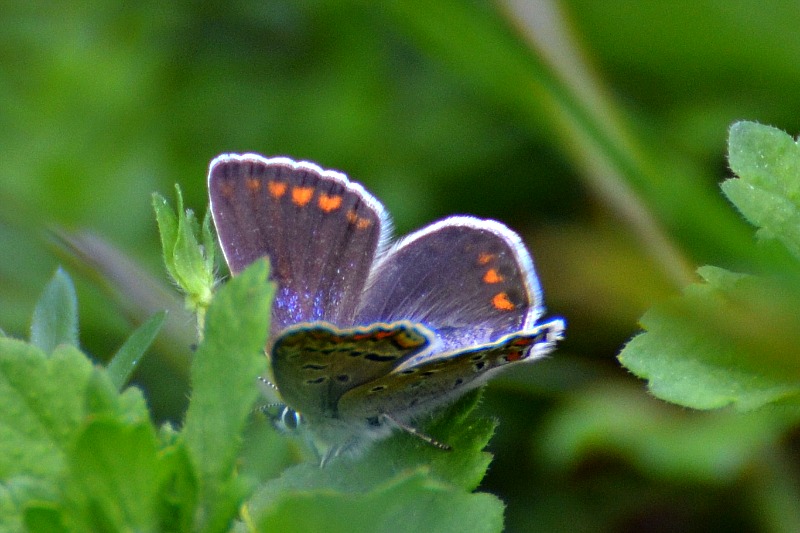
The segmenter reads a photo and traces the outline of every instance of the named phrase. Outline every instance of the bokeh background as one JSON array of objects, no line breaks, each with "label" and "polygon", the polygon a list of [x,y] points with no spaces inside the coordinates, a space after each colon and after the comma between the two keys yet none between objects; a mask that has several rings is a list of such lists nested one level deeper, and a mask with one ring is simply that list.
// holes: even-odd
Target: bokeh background
[{"label": "bokeh background", "polygon": [[504,498],[508,531],[797,531],[797,435],[773,431],[756,415],[693,412],[652,399],[641,382],[621,368],[615,357],[637,330],[637,320],[648,307],[695,281],[694,268],[710,263],[745,272],[752,261],[753,232],[721,195],[717,184],[730,175],[725,160],[727,128],[741,118],[773,125],[795,134],[800,130],[800,5],[790,0],[630,2],[626,0],[381,2],[268,0],[204,3],[0,2],[0,328],[24,338],[37,295],[59,264],[65,266],[78,284],[83,347],[100,361],[109,358],[135,325],[157,308],[172,307],[171,322],[136,375],[158,420],[179,420],[186,401],[192,325],[162,266],[150,195],[153,191],[174,199],[174,183],[181,185],[187,205],[202,216],[207,206],[205,179],[208,162],[218,153],[250,151],[310,160],[348,173],[386,203],[400,235],[449,214],[467,213],[500,219],[522,233],[533,253],[550,312],[568,319],[567,340],[549,360],[504,375],[489,387],[482,409],[502,421],[491,448],[496,458],[482,488]]}]

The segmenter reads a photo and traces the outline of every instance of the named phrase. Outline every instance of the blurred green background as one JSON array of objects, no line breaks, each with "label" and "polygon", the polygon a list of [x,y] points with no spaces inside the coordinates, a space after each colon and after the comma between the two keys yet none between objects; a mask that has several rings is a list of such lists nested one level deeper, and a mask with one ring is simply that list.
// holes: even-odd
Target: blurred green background
[{"label": "blurred green background", "polygon": [[[348,173],[386,203],[400,235],[448,214],[467,213],[500,219],[523,234],[535,258],[550,313],[567,317],[567,339],[549,360],[505,375],[489,387],[483,411],[502,420],[491,450],[497,455],[483,488],[505,499],[508,531],[791,531],[796,525],[799,436],[780,431],[763,416],[689,412],[653,399],[614,359],[647,308],[695,280],[693,269],[708,262],[743,272],[753,265],[753,233],[719,192],[718,183],[729,175],[725,158],[727,127],[741,118],[773,125],[794,134],[800,130],[800,31],[800,5],[793,1],[627,1],[393,2],[285,1],[203,3],[1,2],[0,30],[0,325],[8,334],[25,337],[36,297],[58,264],[66,265],[78,284],[83,347],[102,361],[111,355],[134,325],[160,306],[180,309],[180,299],[169,294],[150,202],[153,190],[170,197],[177,182],[194,211],[205,213],[207,164],[217,153],[250,151],[310,160]],[[178,312],[137,375],[157,418],[179,420],[189,390],[185,381],[193,320]]]}]

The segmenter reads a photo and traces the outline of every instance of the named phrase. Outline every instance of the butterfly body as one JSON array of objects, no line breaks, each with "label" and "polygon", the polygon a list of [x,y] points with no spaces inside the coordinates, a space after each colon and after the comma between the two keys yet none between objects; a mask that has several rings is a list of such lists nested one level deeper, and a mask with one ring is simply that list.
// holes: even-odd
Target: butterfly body
[{"label": "butterfly body", "polygon": [[410,424],[417,418],[479,386],[506,366],[536,360],[551,352],[565,329],[562,318],[539,323],[543,310],[541,293],[530,256],[518,235],[499,222],[466,216],[452,216],[426,227],[388,247],[389,215],[373,196],[338,172],[323,170],[310,163],[248,155],[222,155],[210,163],[209,184],[212,212],[223,252],[233,275],[259,257],[269,257],[278,291],[272,311],[271,334],[267,348],[272,366],[274,383],[286,404],[304,417],[312,433],[334,454],[386,436],[396,427],[418,434]]}]

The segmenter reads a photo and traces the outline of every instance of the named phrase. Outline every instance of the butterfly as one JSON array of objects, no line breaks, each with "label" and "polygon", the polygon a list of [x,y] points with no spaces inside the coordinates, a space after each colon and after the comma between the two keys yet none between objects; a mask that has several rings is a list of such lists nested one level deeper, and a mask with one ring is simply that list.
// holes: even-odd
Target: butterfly
[{"label": "butterfly", "polygon": [[391,220],[383,205],[362,187],[339,172],[282,157],[267,158],[254,154],[223,154],[211,161],[208,180],[211,210],[222,251],[233,276],[257,259],[268,256],[277,290],[272,308],[270,339],[266,348],[272,367],[272,382],[286,405],[283,416],[305,424],[324,453],[323,463],[343,452],[354,452],[400,428],[444,449],[448,447],[414,428],[414,421],[479,386],[507,366],[532,362],[550,353],[563,335],[566,323],[560,317],[539,323],[543,313],[542,295],[530,255],[519,236],[500,222],[468,216],[450,216],[390,244]]}]

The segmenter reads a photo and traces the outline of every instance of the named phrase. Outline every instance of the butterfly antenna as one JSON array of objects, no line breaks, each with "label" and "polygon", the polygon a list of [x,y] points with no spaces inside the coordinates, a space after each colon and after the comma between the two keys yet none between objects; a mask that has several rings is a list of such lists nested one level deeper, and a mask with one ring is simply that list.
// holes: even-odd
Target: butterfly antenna
[{"label": "butterfly antenna", "polygon": [[276,385],[267,379],[263,377],[259,376],[257,379],[259,382],[267,386],[276,392],[278,392],[278,389]]}]

